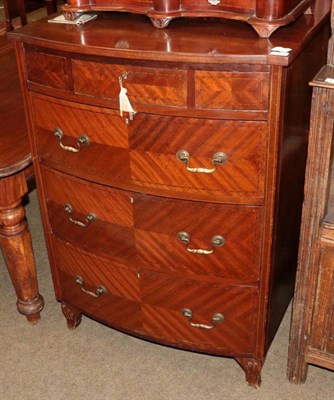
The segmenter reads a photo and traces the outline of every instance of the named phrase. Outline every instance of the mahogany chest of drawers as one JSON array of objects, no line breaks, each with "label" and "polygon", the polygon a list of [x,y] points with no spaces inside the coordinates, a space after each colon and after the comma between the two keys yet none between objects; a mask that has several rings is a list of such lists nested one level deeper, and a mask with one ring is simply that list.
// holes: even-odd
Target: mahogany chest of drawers
[{"label": "mahogany chest of drawers", "polygon": [[[56,294],[70,328],[77,327],[83,313],[122,331],[157,342],[191,350],[233,357],[240,363],[250,384],[258,385],[265,356],[292,295],[296,262],[310,104],[310,89],[307,83],[325,61],[329,33],[327,9],[317,14],[303,16],[289,28],[282,29],[271,41],[259,39],[250,27],[239,22],[216,23],[211,21],[175,20],[172,29],[158,31],[143,17],[109,13],[82,27],[37,22],[9,35],[16,43],[43,219]],[[289,56],[270,55],[271,48],[278,45],[291,48]],[[120,113],[120,89],[126,89],[127,107]]]}]

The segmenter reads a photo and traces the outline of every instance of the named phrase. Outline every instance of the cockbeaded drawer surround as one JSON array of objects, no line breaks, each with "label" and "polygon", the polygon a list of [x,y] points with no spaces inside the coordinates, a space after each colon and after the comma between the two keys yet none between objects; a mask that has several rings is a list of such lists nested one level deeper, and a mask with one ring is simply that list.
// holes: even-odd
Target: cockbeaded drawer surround
[{"label": "cockbeaded drawer surround", "polygon": [[[125,332],[160,343],[207,353],[234,357],[242,367],[250,384],[259,386],[261,369],[268,349],[292,295],[297,250],[310,102],[308,82],[325,60],[324,47],[329,34],[326,25],[327,11],[322,9],[322,14],[302,17],[289,28],[288,40],[282,29],[272,43],[293,49],[286,59],[270,56],[270,43],[253,36],[245,25],[236,22],[174,21],[172,29],[161,32],[155,30],[143,17],[107,14],[82,27],[65,27],[40,21],[12,34],[11,38],[16,40],[44,225],[56,295],[70,328],[77,328],[83,313]],[[119,98],[121,85],[125,90],[134,113],[120,115]]]}]

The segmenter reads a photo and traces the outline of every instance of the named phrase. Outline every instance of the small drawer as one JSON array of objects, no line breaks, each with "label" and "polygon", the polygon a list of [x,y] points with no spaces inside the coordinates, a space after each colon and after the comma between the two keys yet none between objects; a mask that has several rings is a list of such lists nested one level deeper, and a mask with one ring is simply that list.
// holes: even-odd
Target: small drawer
[{"label": "small drawer", "polygon": [[191,280],[174,279],[169,276],[146,271],[141,271],[142,308],[143,318],[143,329],[145,333],[159,341],[166,342],[190,349],[195,347],[204,351],[212,349],[219,353],[238,355],[255,353],[256,340],[258,297],[258,291],[257,287],[229,286],[218,284],[207,284]]},{"label": "small drawer", "polygon": [[257,281],[259,277],[260,251],[262,212],[262,207],[236,206],[167,199],[151,196],[134,196],[133,206],[136,250],[139,265],[145,265],[158,271],[167,271],[182,276],[217,277],[237,281]]},{"label": "small drawer", "polygon": [[69,91],[69,81],[67,65],[65,57],[34,51],[26,50],[25,57],[26,55],[26,65],[28,78],[28,82],[30,82],[49,87],[65,91]]},{"label": "small drawer", "polygon": [[87,179],[118,186],[134,188],[140,190],[144,187],[154,193],[180,197],[186,195],[205,200],[215,198],[221,200],[233,200],[247,202],[251,199],[262,199],[264,191],[264,174],[266,162],[266,149],[267,123],[259,121],[225,121],[178,117],[158,116],[138,113],[128,126],[115,110],[88,106],[60,100],[55,101],[44,96],[33,95],[34,124],[38,154],[42,162],[61,170]]},{"label": "small drawer", "polygon": [[143,67],[139,67],[128,65],[120,65],[107,63],[83,61],[72,59],[72,67],[75,93],[87,95],[105,99],[119,100],[120,87],[119,78],[126,74],[123,84],[127,90],[127,94],[132,104],[157,105],[168,107],[186,107],[187,103],[187,72],[184,70],[177,70]]},{"label": "small drawer", "polygon": [[197,108],[206,109],[252,110],[267,110],[269,105],[269,72],[225,72],[203,71],[196,71],[195,76],[195,92],[196,98],[195,102]]},{"label": "small drawer", "polygon": [[133,226],[132,203],[131,195],[125,192],[111,189],[91,183],[42,167],[42,172],[49,220],[52,234],[56,237],[95,253],[101,256],[107,257],[116,265],[130,265],[135,263],[135,246]]},{"label": "small drawer", "polygon": [[140,289],[138,275],[136,271],[131,269],[116,267],[108,260],[102,259],[63,242],[58,240],[53,240],[53,244],[58,277],[60,286],[61,300],[66,302],[74,306],[83,312],[108,324],[121,329],[140,330],[142,325],[140,299]]}]

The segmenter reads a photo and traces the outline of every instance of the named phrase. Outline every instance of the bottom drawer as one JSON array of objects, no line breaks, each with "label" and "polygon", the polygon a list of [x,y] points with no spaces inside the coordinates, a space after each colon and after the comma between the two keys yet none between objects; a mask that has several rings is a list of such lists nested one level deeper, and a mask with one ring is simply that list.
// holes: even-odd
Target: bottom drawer
[{"label": "bottom drawer", "polygon": [[[136,271],[124,268],[115,268],[112,263],[82,251],[70,245],[66,245],[58,240],[54,240],[53,242],[61,295],[61,300],[76,307],[83,312],[106,323],[118,328],[133,331],[139,330],[141,326],[141,318],[140,295],[138,277]],[[101,295],[96,292],[103,287]]]},{"label": "bottom drawer", "polygon": [[56,268],[60,286],[61,300],[77,308],[84,313],[112,326],[154,341],[172,345],[178,347],[218,354],[238,356],[255,354],[258,306],[258,287],[229,285],[221,283],[208,283],[192,279],[181,279],[174,276],[144,269],[139,265],[133,269],[115,265],[108,260],[94,255],[55,238],[53,242],[55,253]]},{"label": "bottom drawer", "polygon": [[258,287],[234,286],[199,282],[194,280],[176,280],[172,277],[144,270],[141,274],[141,295],[143,319],[143,329],[145,333],[159,341],[175,344],[181,347],[228,355],[251,354],[255,353],[258,306]]}]

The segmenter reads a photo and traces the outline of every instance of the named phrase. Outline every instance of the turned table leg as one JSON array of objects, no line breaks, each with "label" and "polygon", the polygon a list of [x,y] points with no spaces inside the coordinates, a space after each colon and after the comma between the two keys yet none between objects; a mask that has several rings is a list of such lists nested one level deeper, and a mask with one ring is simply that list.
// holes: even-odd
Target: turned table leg
[{"label": "turned table leg", "polygon": [[44,303],[43,297],[39,294],[31,238],[25,217],[25,211],[21,203],[23,195],[27,193],[27,186],[24,172],[23,172],[4,178],[0,179],[0,244],[5,260],[17,297],[17,308],[19,312],[27,317],[28,321],[34,324],[40,319],[40,311],[43,309]]}]

